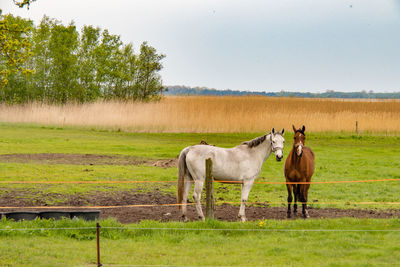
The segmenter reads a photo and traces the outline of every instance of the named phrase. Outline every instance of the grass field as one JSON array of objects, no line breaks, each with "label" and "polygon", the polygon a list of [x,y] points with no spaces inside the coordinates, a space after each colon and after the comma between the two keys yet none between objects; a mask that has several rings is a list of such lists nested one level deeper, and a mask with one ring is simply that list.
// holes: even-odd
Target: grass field
[{"label": "grass field", "polygon": [[[183,147],[197,143],[203,139],[210,143],[225,147],[231,147],[258,136],[263,133],[247,134],[158,134],[132,133],[86,130],[74,128],[55,128],[21,125],[1,124],[0,154],[15,153],[66,153],[126,155],[148,159],[162,159],[175,158]],[[316,153],[316,170],[312,181],[338,181],[400,178],[400,162],[398,158],[400,151],[400,136],[365,135],[357,136],[351,134],[309,133],[307,137],[307,143]],[[130,180],[171,181],[170,187],[162,187],[163,191],[174,195],[176,191],[175,183],[177,172],[177,168],[162,168],[143,165],[128,166],[116,165],[75,165],[61,164],[1,162],[0,181],[125,181]],[[310,187],[310,202],[317,207],[333,206],[346,208],[351,207],[385,208],[398,206],[380,204],[372,205],[357,204],[357,202],[398,202],[399,182],[388,182],[347,184],[315,184]],[[94,190],[122,190],[137,187],[147,190],[153,190],[155,185],[134,185],[130,184],[114,185],[48,185],[44,186],[32,185],[10,185],[2,184],[2,188],[24,189],[29,188],[33,195],[52,193],[72,194],[90,192]],[[285,185],[275,185],[255,184],[249,197],[249,202],[261,202],[268,201],[276,205],[286,201],[286,192]],[[283,162],[277,162],[271,157],[264,164],[258,181],[284,182],[283,170]],[[237,202],[240,198],[240,185],[231,185],[229,190],[217,190],[222,185],[216,184],[216,191],[221,192],[223,200]],[[286,136],[287,141],[284,154],[289,153],[292,133],[288,132]]]},{"label": "grass field", "polygon": [[[249,222],[244,224],[223,222],[162,223],[150,221],[139,224],[123,225],[111,220],[101,221],[102,226],[124,227],[129,229],[104,229],[102,236],[102,257],[105,264],[165,265],[206,266],[215,265],[266,266],[299,265],[355,266],[396,265],[400,260],[400,252],[398,248],[399,232],[341,232],[336,230],[346,229],[360,230],[400,230],[399,218],[387,219],[345,219],[275,220]],[[0,154],[19,153],[59,153],[125,155],[145,159],[164,159],[175,158],[183,147],[197,143],[201,140],[223,147],[231,147],[265,133],[222,133],[218,134],[172,133],[133,133],[70,127],[57,127],[2,123],[0,127]],[[92,227],[93,223],[77,221],[57,221],[11,222],[3,220],[0,224],[0,266],[55,266],[59,265],[78,266],[94,264],[96,257],[93,230],[43,230],[49,227]],[[312,181],[335,181],[400,178],[400,136],[376,134],[326,133],[310,132],[307,136],[307,143],[316,153],[316,171]],[[43,162],[0,162],[0,181],[63,181],[154,180],[171,181],[170,186],[159,187],[163,193],[174,195],[177,169],[148,166],[50,164]],[[394,204],[360,204],[359,201],[388,202],[399,202],[400,182],[387,182],[344,184],[326,184],[312,185],[309,194],[310,201],[314,207],[325,207],[383,209],[400,207]],[[151,192],[156,185],[50,185],[0,184],[0,197],[7,192],[26,192],[28,198],[46,199],[49,205],[55,204],[68,194],[90,194],[104,190],[118,192],[135,188]],[[286,200],[285,185],[270,185],[256,184],[250,193],[249,202],[270,202],[275,206]],[[167,228],[288,229],[329,229],[333,232],[280,232],[276,231],[260,232],[183,231],[171,230],[134,230],[138,227],[147,228]],[[283,162],[277,162],[271,157],[263,166],[259,181],[283,181]],[[240,197],[240,187],[235,184],[224,190],[216,183],[216,193],[225,201],[237,202]],[[293,134],[287,132],[286,137],[285,157],[289,151]],[[44,228],[38,231],[10,231],[16,228]],[[60,194],[58,198],[49,197],[49,193]]]},{"label": "grass field", "polygon": [[45,105],[34,103],[21,106],[13,106],[1,105],[0,110],[0,121],[7,122],[15,122],[36,123],[42,125],[71,126],[128,131],[135,132],[197,132],[218,133],[237,132],[257,132],[269,130],[273,127],[290,129],[292,122],[296,125],[306,124],[308,130],[315,132],[355,132],[356,120],[358,124],[358,131],[391,134],[400,133],[400,125],[398,121],[400,114],[400,100],[354,100],[330,99],[278,98],[254,96],[240,97],[227,96],[223,97],[200,96],[172,97],[164,97],[160,102],[141,103],[101,102],[80,105],[70,104],[61,106],[53,105]]},{"label": "grass field", "polygon": [[[315,220],[275,221],[265,221],[242,223],[227,223],[215,221],[185,223],[161,223],[148,221],[132,225],[121,225],[111,220],[103,221],[101,232],[101,258],[104,266],[153,266],[302,266],[395,266],[400,260],[400,250],[398,246],[400,219],[374,220],[346,219],[324,220]],[[0,265],[5,266],[93,266],[96,262],[96,245],[94,224],[81,221],[54,221],[16,222],[0,221],[1,229],[26,229],[22,231],[0,231]],[[57,230],[50,230],[56,228],[70,228],[73,227],[89,227],[93,229]],[[224,231],[216,230],[212,231],[203,229],[227,229]],[[159,228],[168,228],[168,230],[156,230]],[[388,232],[373,231],[383,229]],[[337,231],[341,229],[348,231]],[[111,229],[106,227],[116,227]]]}]

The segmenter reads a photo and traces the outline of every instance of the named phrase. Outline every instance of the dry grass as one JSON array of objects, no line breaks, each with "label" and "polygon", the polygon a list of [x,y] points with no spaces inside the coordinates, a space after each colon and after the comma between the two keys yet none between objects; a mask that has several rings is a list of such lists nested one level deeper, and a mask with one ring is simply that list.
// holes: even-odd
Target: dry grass
[{"label": "dry grass", "polygon": [[388,100],[384,101],[372,100],[314,99],[292,98],[276,98],[252,96],[238,97],[224,97],[194,96],[192,97],[167,97],[160,102],[144,103],[100,102],[80,105],[70,104],[62,106],[33,103],[21,106],[0,105],[0,122],[12,122],[35,123],[46,125],[73,126],[82,126],[111,129],[120,129],[126,131],[157,132],[257,132],[268,131],[273,127],[290,129],[292,124],[299,126],[305,124],[308,131],[318,132],[325,131],[337,132],[342,131],[351,132],[355,131],[355,121],[358,121],[359,132],[376,132],[393,133],[400,132],[400,100]]}]

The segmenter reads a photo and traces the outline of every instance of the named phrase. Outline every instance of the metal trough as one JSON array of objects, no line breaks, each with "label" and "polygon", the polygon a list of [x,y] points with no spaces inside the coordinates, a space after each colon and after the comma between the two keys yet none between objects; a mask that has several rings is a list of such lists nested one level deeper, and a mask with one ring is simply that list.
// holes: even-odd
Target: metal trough
[{"label": "metal trough", "polygon": [[100,210],[86,210],[88,211],[83,210],[81,211],[70,211],[71,219],[77,219],[92,220],[98,220],[100,216]]},{"label": "metal trough", "polygon": [[38,212],[20,211],[16,212],[7,212],[3,213],[3,217],[7,218],[6,219],[18,221],[27,220],[33,220],[37,218],[38,216]]},{"label": "metal trough", "polygon": [[55,210],[53,211],[43,211],[39,213],[40,218],[43,219],[48,219],[59,220],[65,218],[69,219],[70,217],[70,212],[66,211],[59,211]]}]

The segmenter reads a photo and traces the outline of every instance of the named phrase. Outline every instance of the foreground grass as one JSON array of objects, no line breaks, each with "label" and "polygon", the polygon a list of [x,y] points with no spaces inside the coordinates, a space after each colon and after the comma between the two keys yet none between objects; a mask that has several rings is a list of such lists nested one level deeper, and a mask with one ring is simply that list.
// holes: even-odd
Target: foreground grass
[{"label": "foreground grass", "polygon": [[[359,266],[394,265],[400,261],[400,250],[398,246],[400,231],[367,231],[371,230],[400,230],[400,222],[398,218],[385,220],[363,219],[346,219],[277,221],[273,220],[244,223],[229,223],[215,221],[184,223],[160,223],[152,221],[146,221],[139,224],[123,225],[111,220],[102,221],[101,238],[102,264],[166,265],[181,266],[268,266],[274,265],[309,266],[336,266],[340,265]],[[11,222],[2,220],[0,224],[0,266],[35,266],[80,265],[95,264],[96,258],[95,223],[89,222],[64,220],[56,221]],[[69,228],[71,227],[91,227],[91,229],[47,230],[57,228]],[[222,231],[204,229],[227,229]],[[11,231],[22,228],[26,231]]]}]

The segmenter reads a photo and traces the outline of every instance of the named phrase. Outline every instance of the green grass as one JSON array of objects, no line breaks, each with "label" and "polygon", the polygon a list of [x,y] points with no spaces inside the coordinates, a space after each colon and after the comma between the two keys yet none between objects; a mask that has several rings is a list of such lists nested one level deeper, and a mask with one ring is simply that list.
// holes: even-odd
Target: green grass
[{"label": "green grass", "polygon": [[[400,232],[369,232],[368,230],[400,230],[400,219],[377,220],[371,219],[348,219],[322,220],[299,220],[281,221],[273,220],[243,223],[229,223],[216,221],[194,222],[185,224],[176,222],[164,223],[145,221],[140,224],[122,225],[112,220],[101,221],[101,256],[103,264],[115,264],[191,266],[288,266],[359,266],[394,265],[400,261],[400,250],[398,246]],[[2,220],[0,224],[0,229],[10,229],[0,232],[0,266],[54,266],[62,264],[70,266],[93,264],[96,260],[95,224],[91,222],[63,220],[61,221],[41,220],[30,222],[12,222]],[[49,228],[67,228],[69,227],[89,227],[93,229],[47,230]],[[323,231],[319,232],[314,230],[342,230],[366,230],[368,231]],[[202,229],[227,229],[224,231],[206,231]],[[23,227],[25,231],[11,231]],[[276,231],[288,229],[297,231]],[[168,230],[162,230],[157,228],[168,228]],[[180,230],[183,228],[192,230]],[[117,227],[112,229],[106,227]]]},{"label": "green grass", "polygon": [[[129,133],[73,128],[56,128],[31,125],[2,124],[0,126],[0,154],[13,153],[70,153],[93,154],[126,155],[148,159],[162,159],[175,158],[184,147],[198,143],[202,140],[223,147],[232,147],[263,133],[231,134],[167,134]],[[308,133],[306,142],[316,153],[316,170],[312,181],[334,181],[400,178],[400,136],[370,135],[357,136],[349,133]],[[23,163],[4,163],[0,164],[0,180],[5,181],[104,181],[149,180],[171,181],[170,186],[162,186],[161,191],[170,194],[175,194],[176,168],[164,169],[157,167],[143,165],[133,166],[111,165],[79,165]],[[362,208],[398,208],[398,205],[361,205],[356,202],[399,202],[400,181],[388,182],[345,184],[313,184],[309,192],[309,202],[316,207],[333,206],[343,208],[353,207]],[[12,190],[28,189],[34,194],[48,193],[61,194],[89,193],[98,190],[126,190],[134,188],[152,191],[157,184],[145,185],[124,184],[120,185],[48,185],[44,186],[32,185],[9,185],[1,184],[0,188]],[[275,205],[285,202],[287,195],[285,185],[255,184],[249,196],[249,202],[263,202],[268,201]],[[284,182],[283,169],[284,162],[276,162],[272,156],[264,164],[258,182],[268,181],[277,182]],[[217,197],[224,201],[237,202],[240,198],[240,185],[216,185]],[[286,133],[285,157],[291,148],[292,133]],[[49,204],[56,203],[49,199]]]}]

